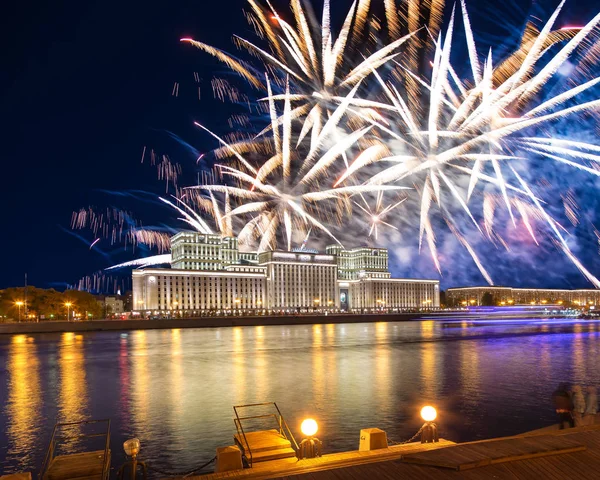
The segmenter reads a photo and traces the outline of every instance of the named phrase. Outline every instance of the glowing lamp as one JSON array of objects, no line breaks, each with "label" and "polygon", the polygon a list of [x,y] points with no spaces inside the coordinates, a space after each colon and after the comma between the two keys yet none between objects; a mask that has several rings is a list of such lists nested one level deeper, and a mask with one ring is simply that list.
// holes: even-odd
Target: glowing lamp
[{"label": "glowing lamp", "polygon": [[316,434],[318,430],[318,426],[317,422],[313,419],[306,419],[302,422],[301,427],[301,433],[307,437],[312,437]]},{"label": "glowing lamp", "polygon": [[305,438],[301,442],[298,450],[296,454],[298,459],[321,457],[322,443],[318,438],[314,437],[318,430],[318,423],[313,419],[304,419],[301,425],[301,432]]},{"label": "glowing lamp", "polygon": [[420,413],[422,418],[425,422],[432,422],[436,419],[437,415],[437,412],[435,408],[431,406],[426,406],[422,408]]},{"label": "glowing lamp", "polygon": [[437,413],[435,408],[431,406],[424,406],[421,410],[420,414],[425,423],[421,429],[421,443],[432,443],[439,442],[439,436],[436,424],[432,422],[437,418]]},{"label": "glowing lamp", "polygon": [[135,458],[139,452],[141,447],[140,442],[138,438],[127,439],[123,444],[123,447],[126,455]]}]

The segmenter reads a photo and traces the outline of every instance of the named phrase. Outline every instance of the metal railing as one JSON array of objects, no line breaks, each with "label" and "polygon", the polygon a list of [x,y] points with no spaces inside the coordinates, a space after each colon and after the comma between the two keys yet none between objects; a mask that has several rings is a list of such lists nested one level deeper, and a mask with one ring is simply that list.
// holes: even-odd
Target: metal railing
[{"label": "metal railing", "polygon": [[[248,404],[233,407],[236,418],[234,420],[238,436],[243,438],[243,443],[246,445],[241,445],[243,453],[247,460],[250,467],[252,467],[253,461],[253,457],[251,449],[247,439],[246,433],[242,424],[243,421],[273,419],[280,435],[284,438],[289,441],[293,449],[297,452],[299,448],[297,443],[279,408],[275,402],[266,402],[264,403]],[[240,417],[238,410],[242,409],[262,407],[273,406],[277,412],[259,415],[244,416]]]},{"label": "metal railing", "polygon": [[[43,480],[56,455],[56,443],[61,433],[60,431],[66,427],[79,426],[106,423],[106,431],[98,433],[82,434],[76,435],[75,438],[84,438],[105,437],[103,463],[101,480],[108,480],[110,465],[110,459],[109,455],[110,445],[110,419],[101,419],[99,420],[88,420],[77,422],[56,423],[53,429],[49,446],[39,475],[39,479]],[[70,438],[74,438],[72,435]]]}]

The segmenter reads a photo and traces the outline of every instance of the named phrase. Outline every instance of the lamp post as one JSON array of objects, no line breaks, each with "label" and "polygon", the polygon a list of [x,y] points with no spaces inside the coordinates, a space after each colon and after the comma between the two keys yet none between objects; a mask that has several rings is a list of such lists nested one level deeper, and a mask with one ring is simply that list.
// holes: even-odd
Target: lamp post
[{"label": "lamp post", "polygon": [[72,305],[72,303],[71,302],[67,302],[64,304],[67,308],[67,321],[70,321],[70,309]]},{"label": "lamp post", "polygon": [[14,305],[18,306],[18,322],[22,321],[21,320],[21,308],[24,304],[24,302],[22,301],[18,301],[14,303],[16,304]]},{"label": "lamp post", "polygon": [[122,479],[124,475],[125,468],[129,465],[131,471],[130,476],[131,480],[135,480],[136,476],[137,470],[138,465],[142,467],[142,474],[144,479],[148,478],[147,477],[147,468],[145,462],[139,461],[137,460],[137,456],[139,452],[141,447],[139,439],[133,438],[124,442],[123,446],[126,456],[131,457],[131,460],[121,466],[117,474],[118,478]]},{"label": "lamp post", "polygon": [[313,458],[321,456],[322,442],[313,436],[318,432],[318,423],[313,419],[304,419],[301,425],[301,431],[305,438],[301,441],[297,455],[298,459],[309,458]]},{"label": "lamp post", "polygon": [[430,443],[439,442],[439,437],[436,424],[433,423],[437,416],[437,412],[435,408],[431,406],[426,406],[421,409],[421,416],[425,423],[421,430],[421,443]]}]

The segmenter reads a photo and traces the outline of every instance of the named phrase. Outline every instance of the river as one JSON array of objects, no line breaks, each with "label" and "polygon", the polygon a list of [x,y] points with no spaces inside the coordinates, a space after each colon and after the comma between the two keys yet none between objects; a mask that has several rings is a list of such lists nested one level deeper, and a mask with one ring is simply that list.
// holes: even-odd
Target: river
[{"label": "river", "polygon": [[[387,431],[390,440],[401,441],[410,437],[420,427],[419,410],[424,404],[436,405],[441,436],[458,442],[514,434],[555,423],[550,395],[560,381],[594,385],[600,384],[600,323],[587,321],[553,321],[447,322],[441,320],[386,323],[215,328],[0,336],[0,458],[1,472],[39,471],[55,420],[71,422],[89,418],[111,418],[113,468],[125,461],[121,442],[136,435],[141,441],[141,457],[162,470],[179,471],[190,469],[213,457],[216,447],[232,444],[234,429],[232,406],[265,401],[276,401],[294,433],[299,434],[299,422],[308,415],[317,419],[325,453],[357,449],[360,428],[378,427]],[[76,451],[77,439],[68,447]]]}]

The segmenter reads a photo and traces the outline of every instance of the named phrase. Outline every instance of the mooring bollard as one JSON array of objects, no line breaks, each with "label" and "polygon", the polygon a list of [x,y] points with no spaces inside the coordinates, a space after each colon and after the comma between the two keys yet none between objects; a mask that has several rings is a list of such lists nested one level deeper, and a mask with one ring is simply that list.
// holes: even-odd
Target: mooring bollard
[{"label": "mooring bollard", "polygon": [[217,458],[215,472],[218,473],[243,469],[242,457],[241,450],[235,446],[229,446],[225,447],[217,448],[216,453]]},{"label": "mooring bollard", "polygon": [[360,436],[359,451],[368,451],[388,448],[387,436],[386,432],[378,428],[370,428],[368,429],[361,429]]}]

